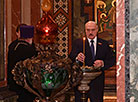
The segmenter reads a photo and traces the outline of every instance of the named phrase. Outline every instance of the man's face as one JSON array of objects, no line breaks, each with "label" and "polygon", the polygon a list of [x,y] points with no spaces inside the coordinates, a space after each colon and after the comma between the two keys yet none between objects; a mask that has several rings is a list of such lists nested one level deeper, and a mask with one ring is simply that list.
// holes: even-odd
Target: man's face
[{"label": "man's face", "polygon": [[20,37],[20,31],[19,31],[17,32],[16,33],[18,40]]},{"label": "man's face", "polygon": [[91,22],[87,22],[89,23],[86,23],[85,27],[85,31],[87,38],[92,39],[93,39],[97,36],[98,28],[96,24],[97,23]]}]

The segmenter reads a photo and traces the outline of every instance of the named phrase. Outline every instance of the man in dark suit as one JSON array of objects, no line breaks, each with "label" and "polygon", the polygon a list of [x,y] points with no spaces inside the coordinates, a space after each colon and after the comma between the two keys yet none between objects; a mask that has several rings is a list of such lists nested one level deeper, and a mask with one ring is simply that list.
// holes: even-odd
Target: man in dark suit
[{"label": "man in dark suit", "polygon": [[[87,94],[87,98],[90,98],[90,102],[103,102],[104,83],[104,70],[108,69],[109,68],[114,65],[115,61],[115,56],[114,56],[112,51],[108,44],[108,42],[97,37],[98,28],[97,24],[93,21],[88,21],[85,25],[86,40],[85,41],[85,56],[83,53],[83,41],[82,39],[78,39],[73,43],[72,50],[69,56],[73,62],[78,60],[81,66],[85,60],[85,66],[94,66],[96,68],[101,68],[102,74],[101,74],[95,79],[91,81],[89,85],[90,85],[90,89],[88,93]],[[75,88],[75,102],[81,102],[81,94],[78,90],[76,86]],[[93,47],[91,47],[92,45],[93,42]]]},{"label": "man in dark suit", "polygon": [[34,43],[32,42],[34,34],[34,26],[29,26],[22,24],[24,25],[19,25],[17,28],[17,32],[16,32],[18,39],[17,39],[14,41],[9,45],[8,54],[8,63],[7,74],[7,78],[9,90],[16,92],[19,97],[18,96],[17,102],[33,102],[33,100],[34,100],[36,96],[28,91],[24,88],[21,86],[17,84],[16,83],[14,79],[13,78],[13,74],[10,72],[12,71],[14,67],[17,62],[22,61],[28,58],[30,58],[37,55],[37,51],[36,51]]}]

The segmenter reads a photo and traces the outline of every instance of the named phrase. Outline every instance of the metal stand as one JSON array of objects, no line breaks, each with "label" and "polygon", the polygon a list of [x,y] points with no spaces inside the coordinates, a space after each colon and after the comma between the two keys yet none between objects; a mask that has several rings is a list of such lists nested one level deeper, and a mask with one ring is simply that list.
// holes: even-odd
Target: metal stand
[{"label": "metal stand", "polygon": [[[84,66],[83,69],[83,79],[81,81],[79,87],[78,85],[78,89],[82,94],[81,102],[82,100],[82,102],[86,102],[87,101],[86,96],[87,92],[89,91],[90,87],[88,84],[103,72],[100,72],[102,71],[96,70],[92,67],[90,67]],[[84,69],[87,68],[86,70]],[[89,67],[89,71],[88,69]]]}]

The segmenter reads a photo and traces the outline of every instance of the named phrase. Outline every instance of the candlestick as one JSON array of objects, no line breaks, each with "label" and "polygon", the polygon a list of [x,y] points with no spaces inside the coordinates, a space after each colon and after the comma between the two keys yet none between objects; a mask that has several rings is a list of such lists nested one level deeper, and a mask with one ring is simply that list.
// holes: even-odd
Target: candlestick
[{"label": "candlestick", "polygon": [[[85,56],[85,42],[86,38],[84,36],[83,38],[83,53]],[[83,66],[85,66],[85,61],[84,59]]]}]

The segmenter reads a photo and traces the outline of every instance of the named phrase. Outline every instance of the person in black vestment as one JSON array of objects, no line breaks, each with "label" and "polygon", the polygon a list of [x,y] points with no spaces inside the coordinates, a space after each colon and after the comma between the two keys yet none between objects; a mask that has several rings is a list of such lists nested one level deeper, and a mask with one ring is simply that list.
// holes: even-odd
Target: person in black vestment
[{"label": "person in black vestment", "polygon": [[[104,70],[105,70],[111,67],[115,64],[115,57],[113,53],[111,48],[109,47],[108,42],[102,39],[98,38],[97,34],[98,32],[98,28],[97,24],[93,21],[88,21],[85,25],[86,40],[85,41],[85,56],[83,53],[83,39],[78,39],[74,41],[72,48],[72,50],[69,56],[73,62],[76,61],[78,61],[81,66],[85,60],[85,66],[94,66],[96,68],[101,68],[102,74],[101,74],[95,79],[91,81],[89,85],[90,87],[90,89],[88,93],[87,94],[87,98],[90,98],[90,102],[103,102],[104,83]],[[81,94],[78,90],[77,85],[74,89],[75,93],[75,102],[81,102]],[[94,47],[94,51],[92,52],[91,46],[91,42],[93,43]]]},{"label": "person in black vestment", "polygon": [[18,96],[17,102],[33,102],[33,100],[34,100],[36,96],[28,91],[26,89],[19,85],[17,85],[13,78],[13,76],[11,72],[15,65],[18,61],[22,61],[28,58],[30,58],[37,55],[37,52],[35,48],[35,44],[33,42],[34,30],[34,26],[30,26],[23,24],[22,24],[18,26],[16,32],[18,38],[9,45],[8,50],[8,63],[7,68],[8,66],[7,71],[7,78],[9,90],[16,92]]}]

